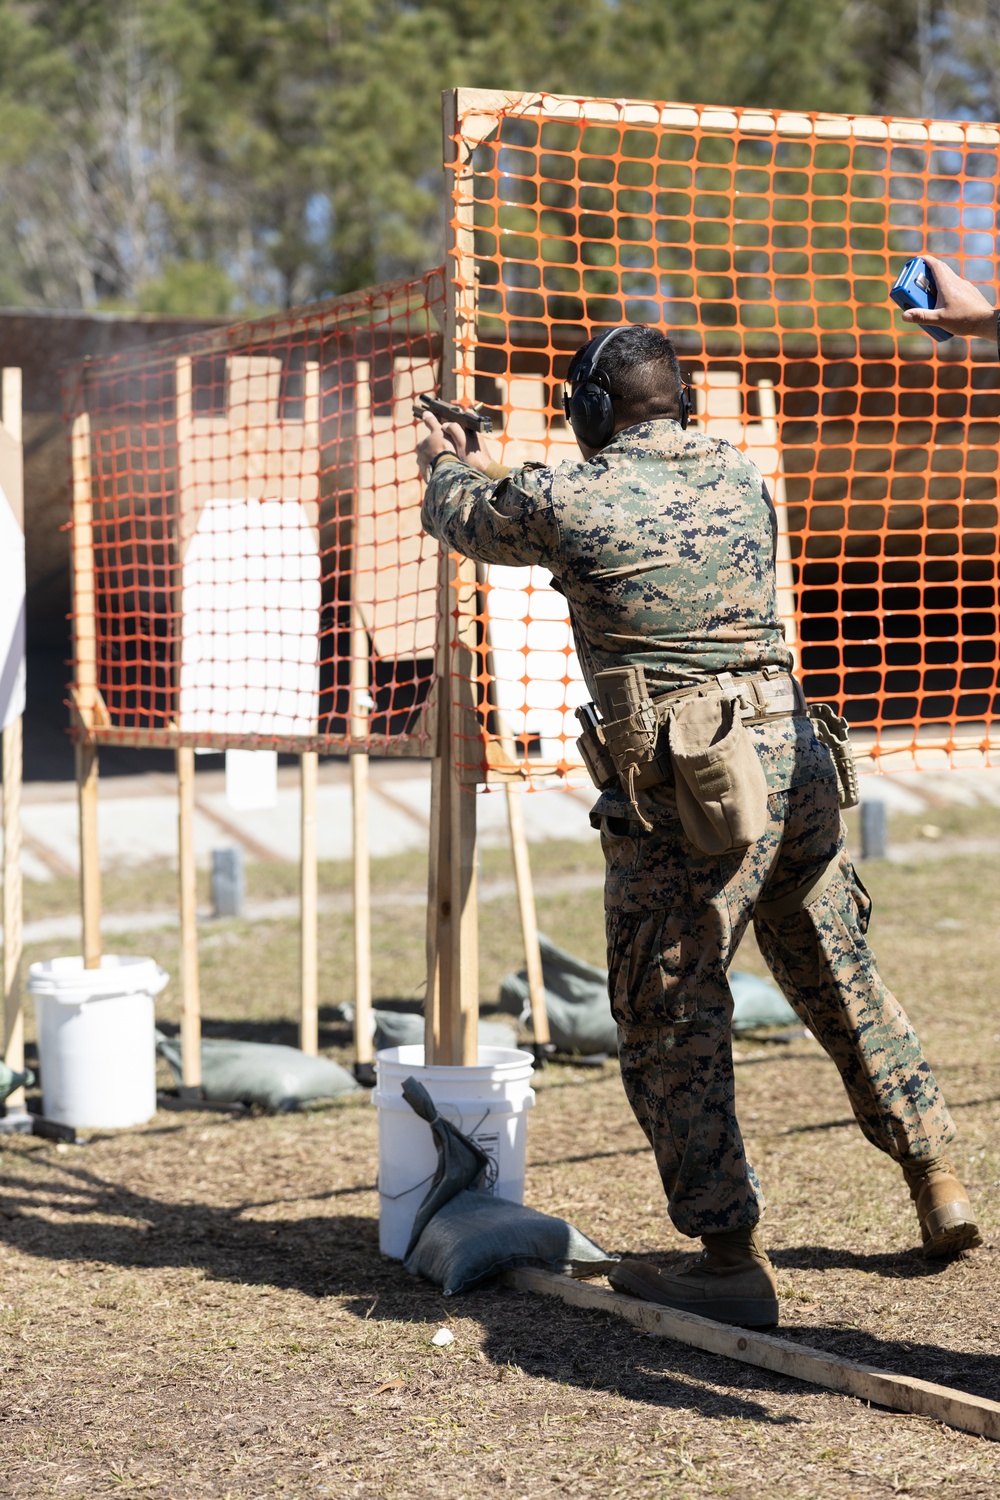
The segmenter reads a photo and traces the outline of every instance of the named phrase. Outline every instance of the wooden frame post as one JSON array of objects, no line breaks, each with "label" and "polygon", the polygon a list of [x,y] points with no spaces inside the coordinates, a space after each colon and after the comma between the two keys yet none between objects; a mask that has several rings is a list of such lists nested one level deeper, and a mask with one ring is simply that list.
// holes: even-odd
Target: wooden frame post
[{"label": "wooden frame post", "polygon": [[551,1040],[546,1004],[542,962],[539,943],[535,902],[522,799],[525,794],[508,783],[505,790],[517,897],[525,954],[536,1062],[542,1063]]},{"label": "wooden frame post", "polygon": [[91,438],[89,414],[82,412],[73,420],[71,438],[73,497],[73,603],[75,670],[74,700],[77,735],[75,759],[78,799],[81,913],[84,966],[89,969],[100,968],[102,950],[101,935],[102,896],[98,838],[98,805],[99,765],[97,747],[88,736],[97,716],[99,699],[97,683],[96,646],[96,595],[91,476]]},{"label": "wooden frame post", "polygon": [[[479,740],[476,691],[477,663],[477,592],[474,562],[442,552],[440,580],[441,614],[437,663],[439,740],[432,775],[431,838],[428,911],[428,980],[425,1019],[425,1062],[474,1065],[478,1058],[478,861],[475,768],[465,765]],[[446,201],[453,203],[457,228],[449,222],[446,263],[445,322],[441,375],[442,398],[468,402],[474,399],[474,377],[468,370],[460,375],[455,365],[468,337],[475,334],[476,306],[472,182],[468,163],[459,159],[455,138],[463,107],[463,90],[451,90],[443,95],[443,128],[447,186]]]},{"label": "wooden frame post", "polygon": [[356,1065],[367,1072],[375,1061],[372,1030],[371,912],[370,863],[368,828],[370,761],[364,745],[369,729],[371,663],[368,634],[359,609],[352,605],[351,632],[350,734],[352,742],[349,754],[351,775],[354,978],[354,1033]]},{"label": "wooden frame post", "polygon": [[[23,774],[23,716],[21,711],[23,688],[23,614],[12,639],[12,660],[21,664],[9,698],[0,707],[3,717],[2,739],[3,935],[3,1057],[13,1072],[24,1070],[24,1022],[21,985],[21,968],[23,952],[23,901],[21,805]],[[2,372],[2,463],[0,478],[13,523],[24,530],[21,369],[5,367]],[[9,1117],[24,1115],[25,1091],[19,1088],[8,1096],[5,1107]],[[22,578],[21,605],[24,601]]]},{"label": "wooden frame post", "polygon": [[182,1011],[181,1020],[182,1098],[197,1098],[201,1096],[201,1025],[198,956],[196,871],[194,837],[195,793],[194,748],[182,745],[175,751],[178,783],[178,853],[181,987]]},{"label": "wooden frame post", "polygon": [[301,798],[300,887],[301,892],[300,931],[300,977],[301,983],[299,1045],[304,1053],[315,1056],[318,1052],[318,894],[316,815],[318,756],[317,751],[304,751],[300,757]]},{"label": "wooden frame post", "polygon": [[[23,776],[22,715],[17,715],[2,730],[3,817],[3,933],[4,1062],[15,1072],[22,1072],[24,1064],[24,1022],[21,987],[21,966],[23,951],[23,891],[21,865],[21,788]],[[19,1089],[7,1096],[7,1112],[21,1112],[25,1104],[24,1089]]]}]

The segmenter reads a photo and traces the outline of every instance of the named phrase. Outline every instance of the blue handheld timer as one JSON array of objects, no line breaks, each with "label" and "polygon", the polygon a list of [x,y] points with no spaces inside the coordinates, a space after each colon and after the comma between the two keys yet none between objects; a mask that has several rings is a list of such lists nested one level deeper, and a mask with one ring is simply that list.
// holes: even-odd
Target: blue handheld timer
[{"label": "blue handheld timer", "polygon": [[[922,258],[913,258],[905,264],[890,292],[890,297],[902,308],[933,309],[937,302],[937,287],[930,269]],[[919,325],[923,331],[939,342],[948,340],[954,336],[939,326],[929,325]]]}]

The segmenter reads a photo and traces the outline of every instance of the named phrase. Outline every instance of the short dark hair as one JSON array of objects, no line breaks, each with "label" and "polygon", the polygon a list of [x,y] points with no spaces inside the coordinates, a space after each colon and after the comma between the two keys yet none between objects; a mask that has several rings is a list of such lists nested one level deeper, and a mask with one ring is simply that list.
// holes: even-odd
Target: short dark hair
[{"label": "short dark hair", "polygon": [[[635,324],[608,342],[598,361],[598,368],[608,378],[616,427],[627,426],[659,416],[678,417],[680,410],[680,397],[683,381],[675,349],[670,338],[654,327]],[[571,362],[567,377],[571,385],[586,354],[594,342],[593,338],[578,349]]]}]

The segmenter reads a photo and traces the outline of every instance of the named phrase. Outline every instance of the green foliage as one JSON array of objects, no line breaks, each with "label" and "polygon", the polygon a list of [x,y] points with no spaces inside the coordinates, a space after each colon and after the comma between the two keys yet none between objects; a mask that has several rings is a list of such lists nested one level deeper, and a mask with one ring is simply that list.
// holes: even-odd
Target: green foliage
[{"label": "green foliage", "polygon": [[425,268],[442,255],[440,91],[454,85],[834,110],[898,108],[990,112],[1000,77],[999,0],[822,0],[509,0],[500,8],[474,0],[0,0],[0,233],[6,246],[0,296],[47,305],[136,307],[152,311],[222,313],[294,303]]}]

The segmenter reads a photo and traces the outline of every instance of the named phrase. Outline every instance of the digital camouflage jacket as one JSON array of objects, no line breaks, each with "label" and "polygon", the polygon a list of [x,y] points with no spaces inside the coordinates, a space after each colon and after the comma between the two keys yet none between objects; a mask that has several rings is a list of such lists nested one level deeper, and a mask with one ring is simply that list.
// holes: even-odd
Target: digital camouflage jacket
[{"label": "digital camouflage jacket", "polygon": [[[594,674],[610,666],[642,665],[653,695],[718,673],[756,671],[773,664],[790,670],[791,658],[777,613],[775,565],[776,521],[771,497],[755,464],[727,442],[663,419],[639,424],[621,432],[593,459],[548,468],[533,462],[494,480],[456,458],[439,458],[428,482],[421,515],[425,529],[448,547],[484,563],[545,566],[567,601],[582,671],[594,697]],[[830,756],[813,754],[811,729],[802,720],[778,720],[753,729],[771,788],[784,788],[831,773]]]}]

